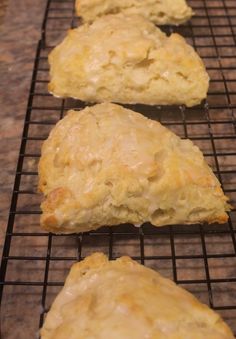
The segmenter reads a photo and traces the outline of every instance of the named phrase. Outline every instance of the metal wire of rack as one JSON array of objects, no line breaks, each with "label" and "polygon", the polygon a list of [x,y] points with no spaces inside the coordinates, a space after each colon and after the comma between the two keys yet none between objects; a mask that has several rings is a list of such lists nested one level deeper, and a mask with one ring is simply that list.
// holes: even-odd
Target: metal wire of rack
[{"label": "metal wire of rack", "polygon": [[[201,300],[220,313],[236,333],[236,175],[236,57],[236,0],[190,0],[189,4],[193,7],[195,14],[191,21],[178,27],[170,26],[161,27],[167,34],[177,32],[184,36],[194,47],[204,61],[211,79],[210,89],[207,100],[201,105],[193,108],[179,107],[152,107],[141,105],[128,105],[133,109],[161,122],[183,138],[189,138],[200,147],[221,183],[233,206],[228,223],[224,225],[181,225],[159,228],[146,224],[139,229],[127,224],[111,228],[104,227],[96,231],[74,235],[54,235],[43,232],[39,226],[40,202],[41,198],[37,191],[37,164],[42,143],[55,123],[71,108],[82,109],[86,103],[71,99],[55,99],[47,92],[48,74],[47,56],[49,52],[63,37],[68,28],[77,26],[79,22],[74,13],[74,0],[48,0],[42,27],[42,36],[37,48],[28,103],[14,185],[0,273],[0,295],[2,314],[1,324],[3,337],[16,338],[34,338],[42,324],[45,314],[62,285],[72,263],[83,258],[95,251],[101,251],[107,254],[111,260],[126,254],[170,278],[196,295]],[[14,327],[14,335],[10,332]]]}]

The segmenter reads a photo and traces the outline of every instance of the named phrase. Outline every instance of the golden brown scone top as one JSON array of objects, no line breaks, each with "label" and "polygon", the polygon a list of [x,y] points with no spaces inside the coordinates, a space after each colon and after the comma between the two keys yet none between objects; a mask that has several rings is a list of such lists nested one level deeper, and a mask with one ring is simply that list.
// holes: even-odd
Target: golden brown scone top
[{"label": "golden brown scone top", "polygon": [[160,25],[169,24],[179,24],[184,22],[188,20],[193,15],[193,11],[187,4],[185,0],[88,0],[76,0],[76,9],[77,15],[81,16],[84,22],[90,22],[94,21],[98,17],[105,15],[115,13],[122,13],[126,15],[138,14],[143,16],[156,24]]},{"label": "golden brown scone top", "polygon": [[95,253],[81,262],[73,265],[65,284],[62,290],[56,298],[46,318],[41,334],[41,339],[145,339],[233,339],[234,337],[228,326],[223,321],[219,315],[214,312],[207,306],[199,302],[195,297],[185,290],[179,287],[172,281],[163,277],[158,273],[141,265],[127,257],[123,257],[113,261],[108,261],[107,257],[100,253]]},{"label": "golden brown scone top", "polygon": [[153,24],[141,16],[109,15],[98,19],[91,24],[85,24],[78,28],[69,31],[66,37],[49,55],[50,75],[49,92],[58,97],[71,97],[89,102],[141,103],[151,105],[174,105],[185,104],[190,107],[199,104],[206,97],[209,84],[209,79],[202,61],[192,47],[178,34],[173,34],[169,37]]},{"label": "golden brown scone top", "polygon": [[182,140],[177,136],[158,122],[146,118],[142,115],[114,104],[106,103],[88,107],[81,111],[70,111],[52,130],[49,137],[43,144],[41,158],[39,164],[39,188],[46,197],[41,206],[43,211],[41,222],[43,228],[56,233],[67,233],[87,231],[98,228],[103,225],[114,225],[128,222],[137,225],[150,221],[153,225],[160,226],[171,224],[186,224],[206,222],[210,223],[215,222],[223,223],[227,221],[228,217],[226,212],[229,208],[227,201],[218,181],[204,159],[198,147],[189,140]]}]

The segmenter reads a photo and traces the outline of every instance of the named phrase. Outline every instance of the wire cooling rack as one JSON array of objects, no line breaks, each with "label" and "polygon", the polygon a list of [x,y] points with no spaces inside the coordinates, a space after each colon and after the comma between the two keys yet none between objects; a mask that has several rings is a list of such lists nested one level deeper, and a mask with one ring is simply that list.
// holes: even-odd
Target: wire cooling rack
[{"label": "wire cooling rack", "polygon": [[[42,27],[42,36],[37,49],[15,180],[0,273],[1,323],[3,338],[33,338],[37,336],[42,325],[45,314],[62,286],[71,264],[96,251],[102,251],[112,259],[124,255],[128,255],[149,267],[153,268],[195,294],[200,300],[219,312],[236,333],[236,225],[235,208],[231,211],[228,224],[222,225],[205,225],[177,226],[157,228],[147,224],[140,228],[136,228],[131,225],[123,225],[111,228],[105,227],[93,232],[74,235],[56,235],[45,233],[40,229],[39,222],[41,196],[37,192],[37,165],[42,143],[55,123],[64,116],[68,108],[82,109],[86,103],[70,99],[63,100],[52,97],[47,91],[48,75],[47,57],[49,52],[63,37],[68,28],[77,26],[79,22],[74,13],[74,0],[48,0]],[[163,123],[180,136],[191,139],[201,148],[208,162],[221,182],[224,190],[231,200],[232,206],[236,206],[236,79],[236,0],[193,0],[188,3],[193,7],[195,14],[191,21],[178,27],[166,26],[162,28],[168,34],[175,32],[182,34],[195,48],[204,61],[211,79],[210,88],[207,100],[202,105],[193,108],[179,107],[150,107],[142,105],[130,105],[129,107]]]}]

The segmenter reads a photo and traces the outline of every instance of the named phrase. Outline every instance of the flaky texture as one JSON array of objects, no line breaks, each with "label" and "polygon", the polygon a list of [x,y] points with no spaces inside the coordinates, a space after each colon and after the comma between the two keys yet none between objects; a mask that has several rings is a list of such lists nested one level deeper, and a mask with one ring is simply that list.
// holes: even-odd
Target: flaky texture
[{"label": "flaky texture", "polygon": [[214,312],[205,305],[200,303],[193,295],[178,286],[170,280],[163,277],[158,273],[141,265],[127,257],[122,257],[114,261],[108,261],[107,257],[100,253],[95,253],[81,262],[73,265],[62,290],[57,297],[48,313],[43,327],[41,331],[41,339],[142,339],[146,338],[159,339],[233,339],[234,337],[228,326],[223,321],[219,315]]},{"label": "flaky texture", "polygon": [[76,0],[76,9],[77,15],[82,17],[84,22],[92,22],[98,17],[109,14],[120,13],[125,15],[136,14],[142,15],[148,19],[156,24],[160,25],[169,24],[179,24],[184,22],[191,18],[193,14],[192,10],[187,4],[185,0]]},{"label": "flaky texture", "polygon": [[71,97],[90,102],[140,103],[153,105],[158,104],[162,105],[183,104],[190,106],[198,105],[206,96],[209,84],[209,79],[202,61],[192,47],[178,34],[172,34],[169,38],[152,23],[140,16],[123,17],[122,15],[109,15],[98,19],[90,25],[86,24],[76,29],[69,31],[67,37],[49,54],[50,75],[49,91],[54,95],[60,97]]},{"label": "flaky texture", "polygon": [[137,226],[149,220],[153,225],[160,226],[171,224],[186,224],[204,222],[216,222],[223,223],[227,221],[228,217],[225,211],[228,209],[227,200],[223,193],[218,181],[205,161],[201,152],[190,140],[182,140],[177,136],[158,122],[146,118],[142,115],[114,104],[106,103],[88,107],[81,111],[72,111],[53,128],[48,139],[43,144],[41,158],[39,164],[39,188],[46,197],[41,206],[43,211],[41,222],[43,228],[56,233],[69,233],[93,230],[103,225],[112,225],[124,223],[133,223]]}]

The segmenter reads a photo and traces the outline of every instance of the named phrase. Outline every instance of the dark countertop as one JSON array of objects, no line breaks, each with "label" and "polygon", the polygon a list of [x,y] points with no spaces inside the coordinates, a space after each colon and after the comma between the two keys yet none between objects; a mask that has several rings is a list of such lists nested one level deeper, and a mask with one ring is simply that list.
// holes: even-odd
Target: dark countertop
[{"label": "dark countertop", "polygon": [[1,163],[0,182],[1,191],[0,198],[0,254],[4,238],[13,184],[23,125],[23,121],[27,103],[28,95],[32,72],[36,46],[41,34],[41,27],[46,0],[1,0],[0,5],[0,84],[0,115],[1,119],[0,132],[1,145],[0,158]]}]

